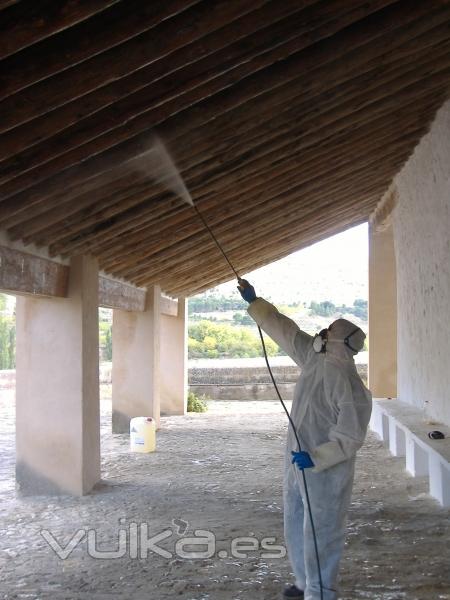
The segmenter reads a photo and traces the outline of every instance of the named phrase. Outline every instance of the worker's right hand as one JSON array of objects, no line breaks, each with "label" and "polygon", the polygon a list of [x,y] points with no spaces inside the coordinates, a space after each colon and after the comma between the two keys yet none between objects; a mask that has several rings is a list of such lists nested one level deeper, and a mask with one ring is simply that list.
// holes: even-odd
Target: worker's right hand
[{"label": "worker's right hand", "polygon": [[255,288],[245,279],[238,279],[239,284],[237,287],[243,299],[249,303],[253,302],[256,298]]},{"label": "worker's right hand", "polygon": [[299,470],[305,470],[303,469],[314,467],[314,464],[309,453],[305,451],[300,451],[296,452],[292,451],[291,453],[292,457],[292,461],[291,462],[297,466]]}]

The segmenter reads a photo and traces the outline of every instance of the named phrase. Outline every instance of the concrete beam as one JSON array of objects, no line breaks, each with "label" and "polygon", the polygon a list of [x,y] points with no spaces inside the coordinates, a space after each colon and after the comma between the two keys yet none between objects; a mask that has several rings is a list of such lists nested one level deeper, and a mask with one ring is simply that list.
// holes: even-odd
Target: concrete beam
[{"label": "concrete beam", "polygon": [[66,297],[68,291],[69,267],[48,259],[4,246],[0,246],[0,290],[15,294],[27,294],[48,297]]},{"label": "concrete beam", "polygon": [[162,295],[161,298],[161,314],[163,315],[175,317],[178,315],[178,301]]},{"label": "concrete beam", "polygon": [[[67,297],[70,266],[49,259],[6,246],[0,245],[0,290],[12,294],[26,294],[45,297]],[[137,312],[145,311],[146,290],[135,286],[114,280],[104,276],[99,276],[99,306]],[[164,305],[164,310],[173,311],[172,301],[168,298]]]},{"label": "concrete beam", "polygon": [[102,276],[99,276],[99,306],[133,312],[142,312],[145,310],[146,298],[146,290]]}]

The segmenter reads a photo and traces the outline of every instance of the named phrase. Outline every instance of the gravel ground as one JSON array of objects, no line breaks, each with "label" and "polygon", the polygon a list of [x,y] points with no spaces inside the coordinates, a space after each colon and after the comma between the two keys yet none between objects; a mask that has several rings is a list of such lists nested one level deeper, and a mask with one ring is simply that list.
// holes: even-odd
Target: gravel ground
[{"label": "gravel ground", "polygon": [[[1,524],[0,551],[0,599],[82,599],[97,600],[109,598],[167,600],[176,596],[185,600],[266,600],[279,598],[284,584],[292,580],[287,558],[271,557],[261,544],[265,538],[276,538],[263,543],[276,555],[274,545],[282,544],[282,504],[281,473],[286,422],[276,402],[213,403],[208,413],[162,419],[156,452],[147,456],[129,453],[127,436],[110,434],[111,404],[107,397],[102,402],[102,433],[103,481],[92,494],[82,498],[62,497],[17,497],[14,488],[14,393],[0,393],[0,430],[2,441],[0,468],[0,502]],[[400,459],[392,458],[371,433],[357,461],[357,474],[348,527],[348,540],[341,570],[341,600],[371,599],[390,600],[425,600],[450,599],[449,563],[450,549],[449,514],[426,495],[426,481],[407,477]],[[149,548],[147,557],[137,556],[136,530],[141,541],[151,539],[155,546]],[[186,545],[186,537],[205,537],[209,544]],[[61,559],[47,542],[66,548],[67,558]],[[244,551],[242,540],[232,547],[232,539],[245,536],[251,549]],[[117,557],[104,557],[104,551],[116,551]],[[203,557],[193,559],[192,552],[203,552]]]}]

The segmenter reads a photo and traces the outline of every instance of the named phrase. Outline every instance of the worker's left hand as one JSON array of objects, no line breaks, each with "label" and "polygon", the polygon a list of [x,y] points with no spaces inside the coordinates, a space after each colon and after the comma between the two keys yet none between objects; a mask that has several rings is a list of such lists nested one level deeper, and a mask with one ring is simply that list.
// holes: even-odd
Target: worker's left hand
[{"label": "worker's left hand", "polygon": [[301,451],[297,452],[291,451],[292,458],[292,463],[297,465],[297,467],[301,470],[308,468],[314,467],[314,464],[309,453],[305,451]]}]

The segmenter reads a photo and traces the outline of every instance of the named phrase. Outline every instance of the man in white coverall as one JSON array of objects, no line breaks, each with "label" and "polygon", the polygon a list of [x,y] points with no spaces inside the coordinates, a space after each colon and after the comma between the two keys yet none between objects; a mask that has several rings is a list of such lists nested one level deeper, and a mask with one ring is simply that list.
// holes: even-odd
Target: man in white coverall
[{"label": "man in white coverall", "polygon": [[352,491],[356,453],[363,443],[371,412],[371,394],[361,381],[354,364],[354,355],[363,348],[365,335],[359,327],[344,319],[339,319],[314,337],[300,330],[296,323],[280,313],[273,305],[261,298],[257,298],[254,288],[245,280],[240,279],[238,288],[243,298],[249,303],[248,312],[257,323],[302,369],[294,394],[291,416],[302,446],[300,452],[291,425],[288,430],[284,482],[284,518],[285,540],[296,583],[284,590],[284,598],[303,600],[321,600],[321,592],[314,543],[300,469],[307,469],[306,476],[319,553],[324,600],[336,600],[338,570],[345,539],[346,517]]}]

